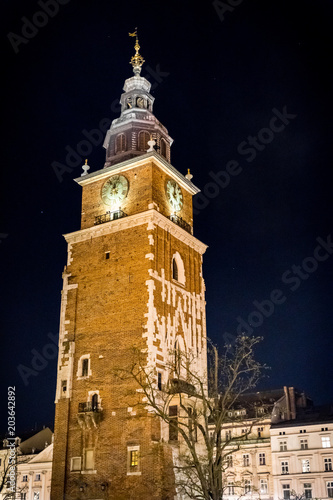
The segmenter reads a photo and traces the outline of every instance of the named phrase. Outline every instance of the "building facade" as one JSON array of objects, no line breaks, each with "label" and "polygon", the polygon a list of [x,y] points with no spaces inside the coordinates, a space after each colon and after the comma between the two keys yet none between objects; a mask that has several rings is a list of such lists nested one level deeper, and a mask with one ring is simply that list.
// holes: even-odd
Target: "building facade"
[{"label": "building facade", "polygon": [[274,485],[274,500],[282,499],[287,500],[292,497],[315,498],[325,499],[333,498],[333,407],[315,407],[306,409],[298,413],[294,420],[273,424],[271,428],[272,470]]},{"label": "building facade", "polygon": [[100,499],[173,499],[175,494],[172,451],[161,442],[167,438],[167,432],[146,406],[138,384],[131,378],[122,379],[116,376],[116,370],[128,370],[133,362],[133,351],[144,353],[146,366],[155,373],[157,391],[167,384],[171,375],[167,367],[172,352],[185,351],[193,353],[196,372],[204,377],[206,373],[206,341],[205,288],[202,273],[202,257],[207,247],[193,236],[192,196],[198,192],[189,173],[184,176],[170,164],[170,148],[172,141],[166,129],[153,114],[153,98],[150,93],[150,83],[139,75],[143,61],[136,38],[136,53],[132,60],[134,76],[126,80],[121,98],[121,117],[113,121],[105,139],[106,157],[104,168],[93,173],[83,175],[75,181],[82,187],[82,208],[81,229],[65,236],[68,246],[68,259],[63,275],[55,427],[51,499],[73,498]]}]

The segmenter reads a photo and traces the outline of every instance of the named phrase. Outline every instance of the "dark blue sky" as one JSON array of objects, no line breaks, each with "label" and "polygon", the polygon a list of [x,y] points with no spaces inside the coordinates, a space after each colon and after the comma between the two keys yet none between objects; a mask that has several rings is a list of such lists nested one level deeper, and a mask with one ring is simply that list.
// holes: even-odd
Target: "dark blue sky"
[{"label": "dark blue sky", "polygon": [[[58,333],[62,268],[66,262],[66,246],[62,234],[80,229],[80,188],[72,179],[80,175],[81,168],[75,165],[58,180],[51,163],[65,163],[66,146],[75,150],[87,131],[97,128],[103,118],[115,119],[124,80],[132,75],[129,60],[133,53],[133,40],[126,35],[138,25],[143,57],[147,60],[142,72],[154,85],[155,113],[173,137],[172,164],[184,174],[189,167],[203,195],[196,201],[195,235],[209,246],[203,263],[207,290],[207,334],[220,345],[233,336],[242,320],[264,339],[257,356],[272,367],[263,387],[290,385],[306,391],[318,404],[332,401],[333,260],[327,240],[332,233],[332,73],[332,1],[249,0],[215,3],[134,1],[122,2],[63,0],[56,14],[40,16],[42,2],[13,0],[4,2],[1,23],[4,58],[1,81],[3,116],[2,141],[0,251],[1,260],[2,402],[5,409],[7,385],[17,386],[17,421],[19,430],[53,422],[56,363],[52,339]],[[44,351],[51,359],[40,363],[25,387],[17,366],[33,369],[32,357]],[[104,161],[104,150],[98,140],[88,157],[92,170],[101,169]],[[39,22],[40,28],[23,28],[27,21]],[[319,251],[317,237],[326,242]],[[5,431],[6,419],[2,420],[0,431]],[[274,298],[276,305],[265,302]]]}]

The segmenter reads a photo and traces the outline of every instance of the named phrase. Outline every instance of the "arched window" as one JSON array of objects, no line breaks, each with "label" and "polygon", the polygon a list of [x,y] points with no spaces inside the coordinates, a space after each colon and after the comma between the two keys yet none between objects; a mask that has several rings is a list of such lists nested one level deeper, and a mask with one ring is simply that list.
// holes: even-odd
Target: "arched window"
[{"label": "arched window", "polygon": [[172,262],[172,279],[178,281],[180,284],[185,285],[185,273],[184,264],[179,252],[177,252],[173,255]]},{"label": "arched window", "polygon": [[115,146],[116,153],[122,152],[126,150],[126,139],[125,134],[121,133],[122,134],[118,134],[116,138],[116,148]]},{"label": "arched window", "polygon": [[89,364],[89,360],[90,359],[86,358],[82,360],[82,371],[81,376],[83,377],[87,377],[88,375]]},{"label": "arched window", "polygon": [[173,258],[172,265],[172,278],[178,281],[178,268],[175,258]]},{"label": "arched window", "polygon": [[92,400],[92,411],[96,412],[98,409],[98,395],[96,392],[94,395],[93,393]]},{"label": "arched window", "polygon": [[162,138],[160,141],[160,154],[164,157],[166,158],[166,141]]},{"label": "arched window", "polygon": [[149,139],[150,141],[150,134],[146,131],[140,131],[138,135],[138,149],[141,151],[147,151],[149,147],[148,144]]}]

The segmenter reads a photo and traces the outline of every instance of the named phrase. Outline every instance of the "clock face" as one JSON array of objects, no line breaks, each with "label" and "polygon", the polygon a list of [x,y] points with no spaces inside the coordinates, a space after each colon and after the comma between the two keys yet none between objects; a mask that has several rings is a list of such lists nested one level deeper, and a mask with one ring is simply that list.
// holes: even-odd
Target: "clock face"
[{"label": "clock face", "polygon": [[105,182],[102,188],[101,195],[103,201],[106,205],[110,205],[115,208],[118,208],[122,200],[127,196],[128,190],[128,180],[124,176],[120,175],[114,175],[109,179]]},{"label": "clock face", "polygon": [[166,192],[167,198],[170,204],[174,211],[178,211],[182,209],[183,203],[183,197],[181,189],[177,182],[173,180],[168,180],[166,186]]}]

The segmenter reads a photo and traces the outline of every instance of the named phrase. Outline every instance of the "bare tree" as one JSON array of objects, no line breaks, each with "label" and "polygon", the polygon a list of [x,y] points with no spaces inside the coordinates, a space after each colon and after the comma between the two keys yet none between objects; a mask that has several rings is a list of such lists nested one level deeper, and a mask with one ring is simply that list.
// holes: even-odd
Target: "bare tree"
[{"label": "bare tree", "polygon": [[[182,352],[178,350],[170,352],[170,358],[166,368],[169,374],[168,382],[163,387],[159,387],[158,377],[154,363],[149,363],[146,350],[133,348],[133,357],[128,369],[123,368],[116,370],[117,376],[123,378],[133,377],[138,385],[138,392],[142,393],[139,405],[143,405],[162,422],[162,438],[172,444],[175,458],[174,463],[177,491],[186,497],[201,500],[222,500],[225,489],[230,486],[225,479],[227,469],[230,462],[230,457],[237,452],[252,432],[252,427],[260,418],[253,418],[242,435],[222,435],[222,429],[227,425],[239,423],[244,417],[237,417],[234,411],[236,405],[241,404],[242,396],[256,386],[266,367],[254,359],[254,348],[262,338],[241,335],[236,338],[233,346],[228,345],[219,353],[217,348],[209,342],[208,355],[208,373],[203,375],[197,367],[195,354]],[[244,486],[235,483],[234,488]]]},{"label": "bare tree", "polygon": [[[8,487],[9,477],[9,473],[13,466],[12,453],[8,450],[6,454],[2,456],[2,468],[0,472],[0,495],[3,500],[13,500],[17,498],[23,493],[27,491],[27,486],[21,487],[16,486],[16,491],[14,492]],[[18,453],[18,446],[15,449],[15,455],[16,455],[14,468],[16,468],[19,463],[26,463],[33,457],[29,456],[25,456]]]}]

